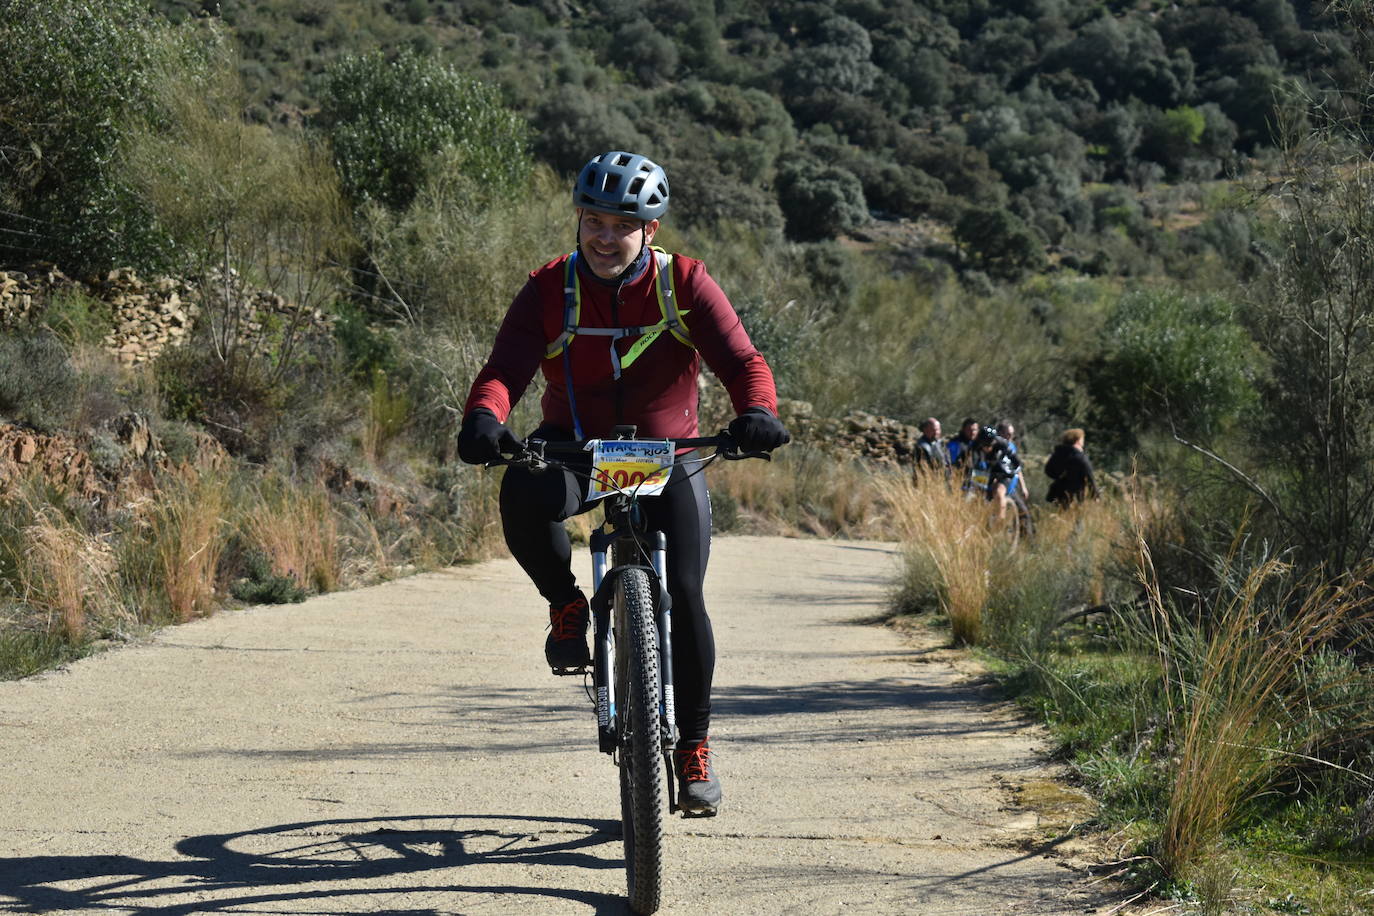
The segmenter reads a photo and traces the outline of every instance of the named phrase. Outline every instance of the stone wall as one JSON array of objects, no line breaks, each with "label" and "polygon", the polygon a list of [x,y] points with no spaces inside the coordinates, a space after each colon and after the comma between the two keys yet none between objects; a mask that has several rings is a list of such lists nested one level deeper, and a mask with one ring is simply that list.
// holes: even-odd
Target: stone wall
[{"label": "stone wall", "polygon": [[148,281],[141,280],[131,269],[121,268],[110,272],[104,279],[88,287],[88,293],[110,305],[116,325],[103,342],[125,365],[135,365],[155,359],[164,349],[185,343],[200,312],[196,286],[187,280],[167,277]]},{"label": "stone wall", "polygon": [[0,271],[0,327],[15,327],[37,320],[57,292],[77,292],[105,303],[111,311],[113,327],[104,340],[105,347],[126,365],[138,365],[154,359],[167,348],[183,344],[206,312],[219,318],[233,314],[236,340],[252,345],[261,342],[270,323],[297,321],[309,330],[326,331],[332,327],[332,317],[315,310],[303,312],[279,294],[248,287],[234,270],[227,277],[217,273],[204,280],[165,277],[143,280],[132,269],[120,268],[84,282],[71,279],[51,265],[39,264],[22,270]]}]

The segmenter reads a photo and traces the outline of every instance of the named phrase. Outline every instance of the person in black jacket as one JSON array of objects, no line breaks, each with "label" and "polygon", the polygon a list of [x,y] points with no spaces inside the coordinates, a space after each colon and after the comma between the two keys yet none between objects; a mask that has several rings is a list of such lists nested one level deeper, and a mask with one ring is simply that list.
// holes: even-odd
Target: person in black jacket
[{"label": "person in black jacket", "polygon": [[1064,509],[1088,495],[1095,499],[1098,495],[1098,489],[1094,479],[1092,464],[1084,452],[1085,433],[1083,429],[1076,428],[1067,430],[1044,466],[1045,473],[1052,481],[1046,499]]},{"label": "person in black jacket", "polygon": [[939,471],[948,479],[950,472],[949,456],[944,443],[941,438],[941,424],[937,418],[930,417],[921,422],[920,429],[922,434],[916,442],[915,465],[915,476],[918,483],[921,476]]}]

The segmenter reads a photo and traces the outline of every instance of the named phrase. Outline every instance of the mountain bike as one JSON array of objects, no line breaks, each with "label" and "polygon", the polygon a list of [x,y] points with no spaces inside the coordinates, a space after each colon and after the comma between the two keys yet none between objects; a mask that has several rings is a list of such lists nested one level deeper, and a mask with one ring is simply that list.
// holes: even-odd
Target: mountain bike
[{"label": "mountain bike", "polygon": [[[671,602],[666,583],[668,545],[663,531],[646,531],[639,500],[663,492],[675,465],[693,462],[704,466],[717,459],[768,458],[768,454],[739,452],[729,434],[673,440],[635,438],[635,427],[617,427],[611,439],[563,442],[528,439],[524,452],[504,461],[534,471],[567,470],[588,480],[588,499],[604,499],[604,521],[590,536],[594,593],[589,601],[594,627],[591,669],[556,669],[555,674],[590,674],[600,751],[610,755],[618,767],[628,894],[633,911],[644,915],[657,911],[662,900],[664,808],[690,817],[714,815],[682,809],[677,801],[672,756],[677,741],[671,647]],[[682,458],[678,451],[701,448],[716,448],[710,456]]]},{"label": "mountain bike", "polygon": [[[1012,481],[1008,483],[1008,499],[1012,509],[1006,520],[1006,530],[1014,545],[1022,538],[1030,538],[1034,532],[1034,524],[1030,507],[1025,497],[1025,481],[1021,472],[1017,471]],[[963,489],[971,498],[986,499],[991,480],[990,470],[983,464],[975,464],[969,473]]]}]

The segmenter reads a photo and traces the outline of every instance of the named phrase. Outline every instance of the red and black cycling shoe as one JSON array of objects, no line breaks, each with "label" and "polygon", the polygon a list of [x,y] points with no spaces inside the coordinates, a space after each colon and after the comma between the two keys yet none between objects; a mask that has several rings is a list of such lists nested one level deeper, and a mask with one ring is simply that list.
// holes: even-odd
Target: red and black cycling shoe
[{"label": "red and black cycling shoe", "polygon": [[711,817],[717,815],[722,796],[720,783],[713,770],[707,738],[696,741],[685,739],[678,741],[674,754],[674,761],[679,783],[678,807],[686,817]]},{"label": "red and black cycling shoe", "polygon": [[560,606],[550,605],[550,632],[546,640],[545,649],[546,660],[555,674],[580,674],[591,662],[586,639],[589,616],[588,601],[580,591],[575,598]]}]

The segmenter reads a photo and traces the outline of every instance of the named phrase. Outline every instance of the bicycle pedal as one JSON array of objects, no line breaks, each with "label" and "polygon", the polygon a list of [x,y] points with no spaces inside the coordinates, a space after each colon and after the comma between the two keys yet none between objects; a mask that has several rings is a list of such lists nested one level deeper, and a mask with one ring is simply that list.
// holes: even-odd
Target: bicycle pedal
[{"label": "bicycle pedal", "polygon": [[585,664],[573,667],[561,666],[555,666],[551,667],[551,673],[556,676],[579,676],[591,673],[591,668]]},{"label": "bicycle pedal", "polygon": [[678,806],[678,811],[682,814],[683,818],[705,818],[717,816],[719,808],[715,807],[695,809],[689,809]]}]

